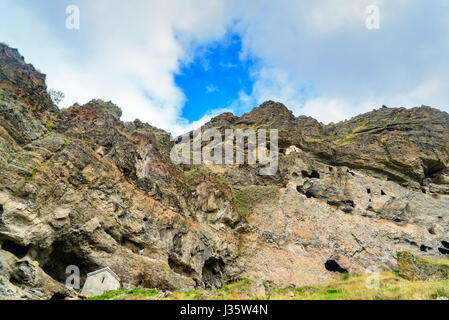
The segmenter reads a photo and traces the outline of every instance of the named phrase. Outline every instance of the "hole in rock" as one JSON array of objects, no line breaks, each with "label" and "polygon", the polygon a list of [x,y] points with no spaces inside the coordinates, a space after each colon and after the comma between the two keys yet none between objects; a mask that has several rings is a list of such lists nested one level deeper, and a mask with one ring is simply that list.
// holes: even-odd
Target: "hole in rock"
[{"label": "hole in rock", "polygon": [[65,282],[67,278],[66,270],[67,266],[74,265],[79,267],[81,275],[81,280],[84,281],[86,272],[94,271],[101,268],[101,265],[91,262],[76,246],[69,242],[57,241],[52,244],[51,250],[48,253],[48,260],[42,266],[42,270],[54,279],[63,282]]},{"label": "hole in rock", "polygon": [[303,178],[311,178],[320,179],[320,175],[316,170],[312,170],[312,173],[310,174],[306,171],[302,171],[302,174]]},{"label": "hole in rock", "polygon": [[447,248],[448,250],[449,248],[449,242],[445,241],[440,242],[442,243],[443,247]]},{"label": "hole in rock", "polygon": [[202,273],[203,279],[204,284],[208,287],[213,288],[221,288],[224,282],[222,272],[224,268],[225,264],[221,258],[215,259],[217,258],[210,258],[205,262]]},{"label": "hole in rock", "polygon": [[425,252],[426,252],[431,249],[432,249],[432,248],[425,245],[421,245],[420,247],[420,251]]},{"label": "hole in rock", "polygon": [[23,246],[14,242],[9,240],[5,240],[2,245],[2,249],[9,252],[13,254],[20,259],[24,257],[25,257],[28,252],[29,248],[29,246]]},{"label": "hole in rock", "polygon": [[4,210],[3,206],[4,205],[0,204],[0,218],[2,214],[3,214]]},{"label": "hole in rock", "polygon": [[367,194],[371,194],[371,189],[369,188],[367,188]]},{"label": "hole in rock", "polygon": [[329,272],[347,273],[348,273],[348,271],[340,266],[335,260],[328,260],[327,262],[326,260],[325,266],[326,270],[331,271]]},{"label": "hole in rock", "polygon": [[294,172],[293,171],[292,175],[295,179],[296,178],[299,176],[298,173]]},{"label": "hole in rock", "polygon": [[382,190],[381,191],[381,195],[384,196],[387,194]]},{"label": "hole in rock", "polygon": [[58,293],[53,294],[53,296],[49,299],[52,300],[64,300],[66,297],[67,296],[62,293],[56,292]]},{"label": "hole in rock", "polygon": [[439,248],[438,249],[441,254],[443,254],[448,255],[449,253],[449,249]]},{"label": "hole in rock", "polygon": [[308,199],[312,198],[316,198],[312,192],[311,191],[307,191],[305,194]]}]

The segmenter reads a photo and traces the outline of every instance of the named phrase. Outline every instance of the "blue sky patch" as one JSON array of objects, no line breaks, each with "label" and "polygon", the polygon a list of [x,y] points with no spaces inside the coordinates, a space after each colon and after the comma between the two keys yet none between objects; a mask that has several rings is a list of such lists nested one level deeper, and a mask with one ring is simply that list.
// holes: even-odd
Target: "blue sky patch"
[{"label": "blue sky patch", "polygon": [[182,89],[187,99],[182,111],[182,117],[190,121],[197,121],[209,111],[216,109],[227,108],[235,101],[239,99],[240,92],[244,92],[250,96],[253,84],[250,73],[255,64],[254,60],[250,58],[241,59],[240,56],[242,48],[241,37],[236,34],[229,34],[223,41],[211,43],[206,46],[201,46],[196,49],[194,60],[187,65],[182,66],[179,74],[175,75],[175,82],[178,87]]}]

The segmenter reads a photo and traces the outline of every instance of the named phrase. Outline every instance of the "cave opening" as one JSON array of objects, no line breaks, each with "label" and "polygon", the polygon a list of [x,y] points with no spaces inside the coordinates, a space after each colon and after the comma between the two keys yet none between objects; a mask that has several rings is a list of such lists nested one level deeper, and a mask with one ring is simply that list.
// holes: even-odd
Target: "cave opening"
[{"label": "cave opening", "polygon": [[438,248],[438,249],[440,253],[445,255],[449,255],[449,249],[442,248]]},{"label": "cave opening", "polygon": [[420,247],[420,251],[424,252],[428,252],[427,251],[432,249],[432,248],[425,245],[421,245]]},{"label": "cave opening", "polygon": [[440,243],[444,246],[442,247],[449,249],[449,242],[445,241],[443,241]]},{"label": "cave opening", "polygon": [[58,292],[57,292],[49,299],[52,300],[64,300],[66,297],[66,295],[62,293]]},{"label": "cave opening", "polygon": [[57,241],[53,243],[51,250],[48,253],[48,257],[45,263],[42,264],[42,268],[44,272],[54,279],[61,282],[65,281],[67,277],[66,270],[67,267],[73,265],[77,266],[80,270],[81,278],[82,283],[85,279],[84,275],[91,271],[95,270],[101,266],[99,266],[90,262],[69,243],[61,241]]},{"label": "cave opening", "polygon": [[325,269],[331,272],[336,272],[344,274],[349,272],[348,271],[340,266],[335,260],[327,260],[325,264]]},{"label": "cave opening", "polygon": [[310,174],[306,171],[302,171],[301,174],[302,172],[302,177],[305,178],[309,178],[320,179],[320,175],[316,170],[312,170],[311,174]]},{"label": "cave opening", "polygon": [[202,274],[203,278],[203,282],[207,288],[221,288],[224,282],[223,277],[223,271],[225,264],[221,258],[211,258],[207,260],[204,264]]},{"label": "cave opening", "polygon": [[3,206],[4,205],[0,204],[0,218],[2,214],[3,214],[4,210]]},{"label": "cave opening", "polygon": [[6,251],[7,251],[13,254],[20,259],[24,258],[27,254],[30,248],[30,246],[25,246],[18,244],[13,241],[9,240],[5,240],[2,244],[1,248]]}]

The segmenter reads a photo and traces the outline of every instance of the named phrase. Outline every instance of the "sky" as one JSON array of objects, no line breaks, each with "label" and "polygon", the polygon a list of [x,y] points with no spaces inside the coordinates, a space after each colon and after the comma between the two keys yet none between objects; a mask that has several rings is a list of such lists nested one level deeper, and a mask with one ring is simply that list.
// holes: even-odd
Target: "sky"
[{"label": "sky", "polygon": [[[129,121],[137,118],[177,135],[198,127],[220,113],[227,111],[240,115],[267,100],[281,101],[297,115],[311,116],[324,123],[337,122],[384,105],[392,107],[410,107],[428,105],[449,112],[449,0],[276,0],[132,0],[0,0],[0,41],[18,49],[27,61],[46,74],[48,87],[64,92],[65,98],[60,107],[69,107],[76,102],[82,104],[96,98],[115,102],[123,111],[122,120]],[[66,20],[73,15],[65,11],[70,4],[79,7],[79,29],[67,29]],[[368,29],[365,22],[372,12],[367,12],[367,8],[373,5],[379,9],[379,29]]]}]

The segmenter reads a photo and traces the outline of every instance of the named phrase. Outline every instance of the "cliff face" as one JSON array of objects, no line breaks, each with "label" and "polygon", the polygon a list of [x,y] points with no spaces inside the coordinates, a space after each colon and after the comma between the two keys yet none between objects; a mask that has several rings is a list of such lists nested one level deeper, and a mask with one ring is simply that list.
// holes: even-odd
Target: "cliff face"
[{"label": "cliff face", "polygon": [[108,266],[122,279],[124,286],[144,286],[168,290],[206,286],[221,286],[224,282],[249,277],[279,285],[320,283],[340,277],[339,272],[363,272],[369,267],[396,268],[395,256],[397,251],[409,251],[432,257],[449,253],[447,246],[449,223],[449,114],[427,107],[404,109],[382,108],[342,123],[323,125],[309,117],[295,117],[283,104],[268,102],[241,117],[224,114],[212,120],[203,128],[273,128],[279,130],[279,172],[273,176],[259,176],[257,166],[242,165],[220,166],[198,166],[174,165],[170,160],[170,134],[137,120],[127,123],[120,121],[121,110],[112,103],[96,100],[59,111],[46,92],[45,76],[26,63],[17,51],[0,44],[0,296],[12,298],[54,298],[72,295],[64,286],[67,265],[78,265],[83,277],[89,272]]}]

